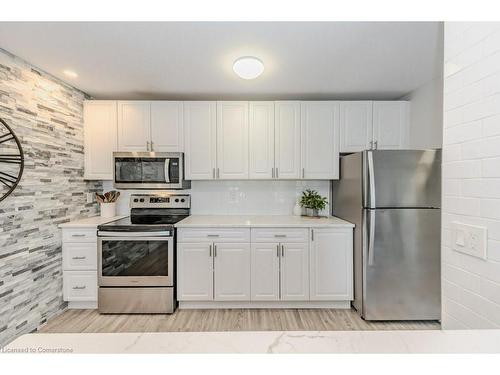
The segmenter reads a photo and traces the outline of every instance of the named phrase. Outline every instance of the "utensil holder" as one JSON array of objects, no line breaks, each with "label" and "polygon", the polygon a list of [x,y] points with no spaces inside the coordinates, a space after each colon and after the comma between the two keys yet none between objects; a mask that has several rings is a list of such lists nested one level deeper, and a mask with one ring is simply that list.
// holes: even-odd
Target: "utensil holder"
[{"label": "utensil holder", "polygon": [[100,206],[100,216],[103,217],[112,217],[116,216],[116,202],[112,202],[114,203],[101,203]]}]

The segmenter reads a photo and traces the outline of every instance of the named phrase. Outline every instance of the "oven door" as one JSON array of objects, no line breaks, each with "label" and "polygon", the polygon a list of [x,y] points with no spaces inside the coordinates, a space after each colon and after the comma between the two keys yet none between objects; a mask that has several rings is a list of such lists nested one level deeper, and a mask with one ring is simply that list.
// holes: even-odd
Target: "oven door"
[{"label": "oven door", "polygon": [[98,264],[99,286],[174,286],[174,251],[173,237],[162,237],[148,236],[148,233],[134,233],[134,236],[119,235],[115,236],[98,237]]},{"label": "oven door", "polygon": [[181,189],[183,177],[183,159],[182,154],[178,153],[114,153],[114,184],[115,188],[124,189]]}]

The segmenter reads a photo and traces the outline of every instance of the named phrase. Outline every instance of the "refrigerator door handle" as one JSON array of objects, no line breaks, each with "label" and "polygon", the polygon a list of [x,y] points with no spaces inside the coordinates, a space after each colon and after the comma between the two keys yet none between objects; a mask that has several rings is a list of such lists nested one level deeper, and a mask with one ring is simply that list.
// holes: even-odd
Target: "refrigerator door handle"
[{"label": "refrigerator door handle", "polygon": [[374,248],[375,226],[375,210],[369,210],[370,214],[369,224],[368,251],[367,249],[368,265],[373,267],[374,263]]},{"label": "refrigerator door handle", "polygon": [[375,186],[374,173],[373,152],[369,151],[367,154],[368,162],[368,169],[369,191],[369,207],[371,208],[375,208],[376,206]]}]

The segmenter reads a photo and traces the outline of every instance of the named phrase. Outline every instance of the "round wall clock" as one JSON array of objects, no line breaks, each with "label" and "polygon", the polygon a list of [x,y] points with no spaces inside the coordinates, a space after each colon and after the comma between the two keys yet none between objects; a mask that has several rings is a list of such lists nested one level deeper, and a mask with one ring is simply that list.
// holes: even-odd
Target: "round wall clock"
[{"label": "round wall clock", "polygon": [[0,201],[6,198],[17,186],[21,178],[24,167],[24,157],[22,147],[19,140],[12,130],[3,119],[0,118]]}]

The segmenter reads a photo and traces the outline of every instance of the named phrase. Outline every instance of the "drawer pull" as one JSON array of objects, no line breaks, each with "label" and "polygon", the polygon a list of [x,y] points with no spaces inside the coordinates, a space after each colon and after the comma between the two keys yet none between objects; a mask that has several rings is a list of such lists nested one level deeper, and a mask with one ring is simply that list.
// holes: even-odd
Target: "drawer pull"
[{"label": "drawer pull", "polygon": [[87,235],[83,234],[72,234],[72,237],[84,237]]},{"label": "drawer pull", "polygon": [[216,238],[220,236],[217,234],[208,234],[207,237]]},{"label": "drawer pull", "polygon": [[86,289],[86,286],[75,286],[71,289],[76,290],[82,290]]},{"label": "drawer pull", "polygon": [[284,234],[275,234],[274,237],[279,238],[285,238],[288,236]]},{"label": "drawer pull", "polygon": [[75,256],[71,258],[74,260],[81,260],[86,259],[86,256]]}]

